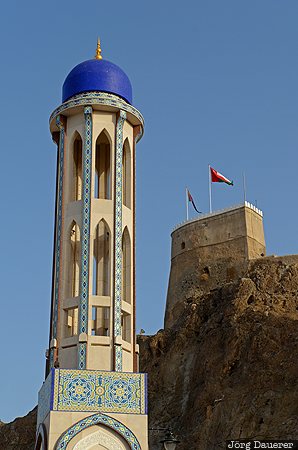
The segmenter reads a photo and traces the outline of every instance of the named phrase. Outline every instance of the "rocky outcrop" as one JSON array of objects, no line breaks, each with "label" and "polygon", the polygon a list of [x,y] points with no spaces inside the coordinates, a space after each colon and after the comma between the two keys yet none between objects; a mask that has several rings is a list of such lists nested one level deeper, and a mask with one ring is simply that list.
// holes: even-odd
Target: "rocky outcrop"
[{"label": "rocky outcrop", "polygon": [[0,422],[0,450],[34,450],[36,428],[37,408],[35,408],[24,417],[17,418],[12,422],[7,424]]},{"label": "rocky outcrop", "polygon": [[[141,359],[141,370],[149,373],[149,394],[150,428],[171,427],[180,439],[179,450],[216,450],[225,448],[225,440],[241,438],[298,438],[298,388],[297,384],[298,364],[298,266],[297,257],[279,258],[265,258],[250,263],[245,277],[204,294],[200,294],[200,286],[193,284],[188,279],[187,288],[181,292],[181,315],[170,329],[159,331],[155,336],[139,338]],[[161,434],[151,431],[150,450],[160,449]]]},{"label": "rocky outcrop", "polygon": [[[298,439],[298,288],[298,257],[284,257],[280,258],[266,258],[252,262],[242,278],[207,292],[202,292],[197,278],[187,280],[180,292],[180,315],[171,328],[159,331],[155,336],[139,336],[141,363],[141,370],[149,374],[149,419],[151,428],[171,427],[181,441],[177,450],[216,450],[225,448],[225,440],[241,438],[287,438]],[[25,417],[0,426],[0,450],[34,450],[36,409]],[[161,433],[150,431],[150,450],[160,450]]]}]

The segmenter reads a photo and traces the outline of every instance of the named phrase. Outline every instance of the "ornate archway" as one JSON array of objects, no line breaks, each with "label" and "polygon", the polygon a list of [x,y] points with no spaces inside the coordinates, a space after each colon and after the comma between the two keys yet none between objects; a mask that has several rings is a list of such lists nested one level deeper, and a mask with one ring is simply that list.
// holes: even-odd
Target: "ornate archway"
[{"label": "ornate archway", "polygon": [[115,431],[126,441],[129,446],[130,450],[141,450],[141,447],[135,435],[123,424],[119,421],[109,416],[104,414],[98,413],[81,420],[65,431],[56,443],[55,450],[66,450],[68,445],[70,441],[82,431],[92,426],[97,425],[103,425]]}]

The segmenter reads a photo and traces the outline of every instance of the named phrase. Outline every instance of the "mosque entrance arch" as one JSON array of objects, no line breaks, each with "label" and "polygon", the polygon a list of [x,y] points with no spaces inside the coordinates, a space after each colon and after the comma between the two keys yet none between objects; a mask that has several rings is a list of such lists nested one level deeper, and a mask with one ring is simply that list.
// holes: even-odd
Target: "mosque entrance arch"
[{"label": "mosque entrance arch", "polygon": [[[116,419],[103,413],[99,413],[87,417],[81,420],[66,430],[58,440],[55,446],[55,450],[122,450],[141,450],[140,443],[132,431],[122,423]],[[73,445],[72,439],[80,436],[83,431],[82,438]],[[86,435],[85,432],[90,428],[90,433]],[[95,425],[99,426],[94,428]],[[108,447],[104,445],[109,445]]]}]

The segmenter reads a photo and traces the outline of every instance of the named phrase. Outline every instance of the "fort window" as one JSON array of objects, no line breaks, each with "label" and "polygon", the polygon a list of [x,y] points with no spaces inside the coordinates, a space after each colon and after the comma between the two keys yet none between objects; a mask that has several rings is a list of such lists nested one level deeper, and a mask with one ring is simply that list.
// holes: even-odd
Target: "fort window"
[{"label": "fort window", "polygon": [[67,296],[71,297],[75,297],[79,295],[80,269],[81,252],[80,237],[80,230],[78,226],[74,220],[69,228],[68,245],[69,263],[68,267],[67,288]]},{"label": "fort window", "polygon": [[101,220],[97,226],[95,230],[94,242],[93,251],[93,273],[92,294],[102,296],[110,296],[110,232],[108,227],[105,221]]},{"label": "fort window", "polygon": [[208,275],[209,276],[210,275],[210,271],[208,267],[206,266],[205,268],[204,266],[203,273]]},{"label": "fort window", "polygon": [[110,308],[108,307],[92,306],[92,312],[91,331],[91,335],[98,336],[109,336],[110,322]]},{"label": "fort window", "polygon": [[253,295],[250,295],[248,299],[247,298],[247,303],[248,305],[254,303],[255,299]]},{"label": "fort window", "polygon": [[126,227],[123,233],[122,240],[122,300],[126,301],[127,303],[131,303],[131,242],[129,234],[127,227]]},{"label": "fort window", "polygon": [[65,310],[64,309],[65,321],[65,334],[64,332],[65,337],[71,337],[78,334],[78,309],[77,307],[69,309]]},{"label": "fort window", "polygon": [[110,144],[107,135],[104,130],[99,136],[96,141],[95,166],[95,174],[94,193],[94,197],[100,199],[111,199],[111,181],[110,158],[111,154],[110,149]]},{"label": "fort window", "polygon": [[129,208],[131,208],[131,155],[130,146],[128,140],[129,139],[126,139],[123,146],[122,169],[122,184],[123,200],[123,204]]},{"label": "fort window", "polygon": [[82,141],[81,137],[77,132],[76,135],[73,146],[73,178],[72,201],[81,200],[82,196],[82,187],[83,183],[82,178]]},{"label": "fort window", "polygon": [[131,315],[123,311],[122,312],[121,318],[122,334],[122,339],[125,341],[130,343],[131,341]]},{"label": "fort window", "polygon": [[182,242],[181,244],[181,248],[182,250],[185,249],[185,242]]}]

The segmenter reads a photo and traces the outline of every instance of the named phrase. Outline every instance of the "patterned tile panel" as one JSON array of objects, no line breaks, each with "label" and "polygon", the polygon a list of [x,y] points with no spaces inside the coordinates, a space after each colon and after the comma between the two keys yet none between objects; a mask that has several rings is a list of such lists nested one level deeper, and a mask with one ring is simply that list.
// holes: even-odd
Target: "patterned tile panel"
[{"label": "patterned tile panel", "polygon": [[55,377],[59,377],[58,388],[54,393],[53,410],[62,411],[72,411],[115,412],[131,414],[146,414],[146,408],[145,396],[146,392],[146,380],[144,374],[123,373],[85,370],[75,370],[59,369],[55,371]]},{"label": "patterned tile panel", "polygon": [[95,414],[80,421],[71,427],[60,437],[55,446],[55,450],[65,450],[72,439],[82,431],[92,426],[101,424],[115,431],[125,439],[129,446],[130,450],[142,450],[138,440],[131,430],[127,428],[124,424],[117,420],[104,414]]},{"label": "patterned tile panel", "polygon": [[[88,332],[88,311],[89,289],[89,264],[90,242],[90,216],[91,194],[91,181],[92,159],[92,107],[89,106],[84,108],[85,120],[85,134],[83,156],[83,195],[82,240],[81,267],[82,267],[81,276],[80,304],[79,309],[79,334]],[[86,343],[80,343],[78,347],[78,369],[86,369]]]},{"label": "patterned tile panel", "polygon": [[88,370],[53,369],[40,390],[39,397],[38,416],[41,423],[51,409],[53,411],[92,412],[135,414],[147,414],[147,381],[146,374],[134,373],[125,373]]},{"label": "patterned tile panel", "polygon": [[[121,110],[117,121],[116,134],[115,174],[115,229],[114,252],[115,257],[114,292],[114,338],[122,335],[121,320],[121,311],[122,301],[121,297],[122,287],[122,177],[123,141],[123,126],[126,119],[126,112]],[[118,345],[115,345],[115,371],[122,371],[122,347]]]}]

